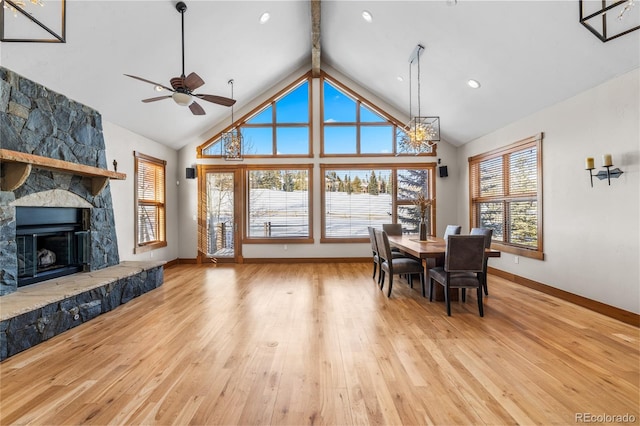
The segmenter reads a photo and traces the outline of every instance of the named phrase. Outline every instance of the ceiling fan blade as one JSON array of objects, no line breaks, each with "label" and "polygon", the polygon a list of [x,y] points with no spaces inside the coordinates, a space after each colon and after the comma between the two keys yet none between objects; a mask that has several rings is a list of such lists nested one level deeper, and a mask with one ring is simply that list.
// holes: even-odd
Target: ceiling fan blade
[{"label": "ceiling fan blade", "polygon": [[191,72],[184,80],[184,85],[191,91],[195,90],[205,84],[205,83],[195,72]]},{"label": "ceiling fan blade", "polygon": [[193,114],[194,115],[205,115],[206,113],[204,109],[196,102],[194,100],[189,106],[189,108]]},{"label": "ceiling fan blade", "polygon": [[169,98],[173,97],[171,95],[167,95],[167,96],[154,97],[154,98],[143,99],[142,102],[146,103],[153,102]]},{"label": "ceiling fan blade", "polygon": [[170,80],[170,83],[174,90],[183,89],[186,87],[185,84],[185,78],[183,77],[175,77]]},{"label": "ceiling fan blade", "polygon": [[195,96],[206,101],[214,103],[225,106],[231,106],[235,104],[236,100],[224,97],[214,95],[200,94],[195,94],[192,96]]},{"label": "ceiling fan blade", "polygon": [[163,85],[146,79],[139,77],[127,74],[123,74],[126,76],[145,82],[149,83],[153,85],[161,87],[166,90],[173,92],[174,90]]}]

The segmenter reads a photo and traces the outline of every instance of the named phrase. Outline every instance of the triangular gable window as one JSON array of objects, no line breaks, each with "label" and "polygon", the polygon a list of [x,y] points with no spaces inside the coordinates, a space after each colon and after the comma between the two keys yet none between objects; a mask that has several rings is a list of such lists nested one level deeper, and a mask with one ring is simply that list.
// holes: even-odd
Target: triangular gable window
[{"label": "triangular gable window", "polygon": [[397,135],[404,133],[404,125],[375,107],[352,91],[339,83],[325,76],[322,83],[322,156],[350,156],[397,155]]},{"label": "triangular gable window", "polygon": [[[243,157],[309,156],[311,152],[310,101],[310,88],[309,77],[306,76],[290,86],[280,95],[270,99],[250,113],[234,123],[229,129],[238,128],[243,137],[243,145],[242,149]],[[198,148],[201,157],[219,157],[224,156],[220,133]]]}]

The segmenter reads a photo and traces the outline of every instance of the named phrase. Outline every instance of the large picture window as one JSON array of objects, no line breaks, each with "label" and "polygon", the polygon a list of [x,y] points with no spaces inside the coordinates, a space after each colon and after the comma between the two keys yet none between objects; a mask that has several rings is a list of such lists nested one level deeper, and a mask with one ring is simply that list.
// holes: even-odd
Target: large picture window
[{"label": "large picture window", "polygon": [[136,152],[134,152],[135,168],[135,187],[134,191],[135,207],[135,224],[136,246],[134,251],[138,253],[167,245],[165,234],[165,171],[166,161]]},{"label": "large picture window", "polygon": [[[420,214],[414,203],[419,193],[423,193],[427,198],[435,200],[435,187],[433,179],[434,165],[417,164],[391,165],[387,164],[373,165],[336,165],[322,164],[321,168],[324,181],[322,196],[322,241],[328,242],[335,241],[350,242],[368,237],[367,227],[372,226],[380,228],[384,223],[401,223],[405,233],[417,233],[420,220]],[[435,228],[435,220],[431,220],[431,234]],[[435,201],[429,216],[434,217]]]},{"label": "large picture window", "polygon": [[306,167],[281,165],[276,167],[254,166],[249,166],[247,173],[248,198],[247,203],[247,223],[246,238],[250,239],[252,243],[262,241],[272,243],[274,239],[301,242],[312,242],[311,237],[312,224],[311,217],[311,165]]},{"label": "large picture window", "polygon": [[541,153],[542,143],[542,133],[513,144],[501,149],[469,158],[470,178],[470,227],[493,228],[493,243],[500,250],[532,258],[543,259],[542,230],[542,157]]}]

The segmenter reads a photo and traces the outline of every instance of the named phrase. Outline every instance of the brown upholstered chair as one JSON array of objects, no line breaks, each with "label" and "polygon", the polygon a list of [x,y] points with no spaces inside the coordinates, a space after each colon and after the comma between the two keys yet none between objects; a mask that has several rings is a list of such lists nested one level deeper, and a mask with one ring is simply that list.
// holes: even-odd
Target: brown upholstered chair
[{"label": "brown upholstered chair", "polygon": [[451,288],[477,288],[478,307],[480,316],[484,315],[483,310],[481,273],[482,275],[485,253],[485,237],[481,235],[449,235],[445,256],[445,262],[443,267],[437,267],[429,270],[430,292],[430,301],[432,301],[434,292],[433,288],[434,280],[444,286],[444,291],[447,315],[451,316],[450,296],[449,292]]},{"label": "brown upholstered chair", "polygon": [[[489,249],[491,247],[491,243],[492,239],[493,229],[487,228],[472,228],[469,235],[483,235],[485,238],[485,249]],[[488,295],[487,277],[488,259],[486,255],[485,257],[483,266],[482,279],[482,285],[484,289],[484,294]]]},{"label": "brown upholstered chair", "polygon": [[412,258],[404,257],[397,257],[392,253],[389,242],[387,233],[383,231],[375,230],[374,231],[378,248],[378,253],[381,263],[380,268],[382,279],[380,287],[382,291],[384,284],[384,279],[388,274],[389,280],[388,298],[390,297],[392,289],[394,275],[407,274],[418,274],[421,282],[423,297],[425,294],[425,287],[424,270],[420,261]]},{"label": "brown upholstered chair", "polygon": [[450,235],[459,235],[461,232],[461,226],[457,225],[447,225],[443,238],[446,240]]}]

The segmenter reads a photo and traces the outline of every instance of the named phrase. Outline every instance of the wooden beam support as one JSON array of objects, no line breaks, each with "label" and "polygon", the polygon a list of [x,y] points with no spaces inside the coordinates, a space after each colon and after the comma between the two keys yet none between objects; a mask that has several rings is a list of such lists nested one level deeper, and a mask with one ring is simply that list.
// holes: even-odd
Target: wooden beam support
[{"label": "wooden beam support", "polygon": [[0,182],[0,188],[4,191],[13,191],[22,185],[28,177],[31,171],[31,165],[23,163],[3,163],[0,167],[2,171],[2,174]]},{"label": "wooden beam support", "polygon": [[321,21],[321,0],[311,0],[311,9],[312,31],[312,77],[316,78],[320,77],[321,65],[321,49],[320,45],[321,29],[320,25]]}]

